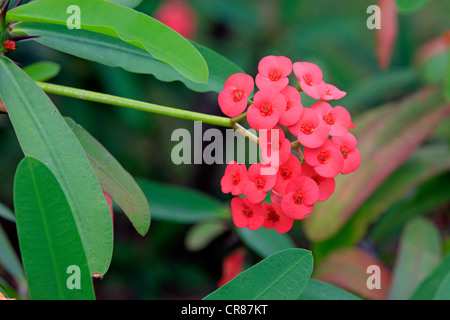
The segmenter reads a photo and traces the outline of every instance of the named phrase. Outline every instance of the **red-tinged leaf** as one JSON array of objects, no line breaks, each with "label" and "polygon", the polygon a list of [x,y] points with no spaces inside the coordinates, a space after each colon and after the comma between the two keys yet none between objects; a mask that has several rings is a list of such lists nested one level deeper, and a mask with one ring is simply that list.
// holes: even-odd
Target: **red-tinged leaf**
[{"label": "red-tinged leaf", "polygon": [[4,104],[1,100],[0,103],[0,112],[2,112],[6,113],[7,112]]},{"label": "red-tinged leaf", "polygon": [[244,249],[237,249],[226,257],[223,261],[222,270],[222,276],[218,283],[218,287],[220,287],[227,283],[243,271],[244,267],[245,259],[245,253],[246,253]]},{"label": "red-tinged leaf", "polygon": [[[375,300],[385,300],[388,296],[391,280],[391,271],[376,258],[363,250],[356,248],[350,248],[336,251],[318,264],[314,273],[313,278],[335,285],[343,289],[354,293],[366,299]],[[373,283],[369,277],[375,277],[378,273],[379,277],[380,289],[369,289],[367,282]],[[376,266],[380,269],[375,272],[367,268],[370,266]]]},{"label": "red-tinged leaf", "polygon": [[445,30],[442,34],[427,42],[417,51],[413,59],[418,65],[422,65],[426,62],[432,58],[445,52],[449,49],[450,45],[450,30]]},{"label": "red-tinged leaf", "polygon": [[381,28],[376,30],[376,54],[378,62],[379,68],[383,70],[388,68],[390,63],[393,50],[397,36],[398,28],[398,17],[397,6],[394,0],[379,0],[378,6],[380,7],[381,24]]},{"label": "red-tinged leaf", "polygon": [[356,172],[346,175],[340,175],[336,177],[336,190],[326,202],[316,204],[313,212],[303,224],[306,234],[310,240],[317,242],[325,241],[337,233],[353,215],[364,202],[390,175],[395,170],[410,157],[414,151],[433,131],[441,119],[450,113],[450,106],[445,106],[441,100],[441,96],[433,90],[424,90],[406,99],[400,103],[393,103],[371,111],[360,120],[354,120],[357,130],[355,135],[358,139],[358,147],[362,156],[361,166]]},{"label": "red-tinged leaf", "polygon": [[112,221],[114,224],[114,216],[113,201],[111,197],[106,193],[105,192],[104,190],[103,193],[108,204],[108,205],[110,212]]}]

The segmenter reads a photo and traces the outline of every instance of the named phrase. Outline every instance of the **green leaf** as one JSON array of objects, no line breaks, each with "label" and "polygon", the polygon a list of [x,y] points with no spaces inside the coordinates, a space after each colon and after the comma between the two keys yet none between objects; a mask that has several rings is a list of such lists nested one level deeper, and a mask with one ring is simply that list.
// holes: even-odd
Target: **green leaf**
[{"label": "green leaf", "polygon": [[310,279],[306,287],[301,294],[298,300],[362,300],[359,297],[336,286],[314,279]]},{"label": "green leaf", "polygon": [[426,5],[430,0],[396,0],[398,9],[400,13],[412,13],[417,11]]},{"label": "green leaf", "polygon": [[[14,182],[14,204],[17,221],[17,228],[21,253],[29,288],[31,299],[44,300],[94,299],[94,292],[85,254],[79,233],[68,202],[63,191],[55,177],[46,165],[35,159],[27,157],[18,165]],[[78,271],[74,273],[68,268],[74,266]],[[76,288],[70,287],[70,284],[76,284]]]},{"label": "green leaf", "polygon": [[420,216],[425,214],[434,212],[449,203],[450,185],[448,183],[450,176],[449,172],[424,183],[409,197],[393,205],[370,230],[369,237],[370,240],[379,243],[397,235],[405,224],[414,217]]},{"label": "green leaf", "polygon": [[389,298],[395,300],[405,300],[410,298],[417,287],[433,270],[437,265],[441,258],[442,247],[439,232],[435,226],[430,222],[422,218],[416,218],[407,224],[401,236],[397,257],[393,273],[393,279],[389,295]]},{"label": "green leaf", "polygon": [[14,32],[19,34],[34,35],[40,36],[34,40],[44,45],[75,56],[113,67],[119,67],[132,73],[150,74],[154,75],[158,80],[167,82],[180,81],[186,85],[189,89],[200,92],[214,91],[219,92],[222,90],[225,82],[229,76],[235,73],[244,72],[240,68],[226,58],[211,50],[195,43],[192,43],[195,47],[203,56],[209,68],[209,77],[207,83],[202,84],[191,81],[184,77],[167,64],[152,57],[144,50],[115,38],[82,29],[78,30],[76,29],[70,30],[66,27],[57,25],[38,23],[23,22],[15,25]]},{"label": "green leaf", "polygon": [[160,220],[183,223],[193,223],[213,219],[227,218],[229,213],[225,205],[216,199],[206,194],[189,188],[173,185],[165,184],[155,181],[143,179],[137,179],[138,184],[142,189],[148,200],[149,204],[152,209],[152,218],[156,220]]},{"label": "green leaf", "polygon": [[287,234],[281,234],[272,229],[261,228],[253,231],[246,228],[235,228],[239,236],[244,243],[261,257],[264,258],[283,250],[296,247],[295,243],[292,240]]},{"label": "green leaf", "polygon": [[13,222],[15,221],[15,217],[13,212],[7,207],[1,203],[0,204],[0,217],[9,221]]},{"label": "green leaf", "polygon": [[124,6],[131,8],[134,8],[138,6],[142,3],[142,0],[108,0],[110,1],[118,4]]},{"label": "green leaf", "polygon": [[444,280],[441,284],[435,297],[434,300],[450,300],[450,274],[447,274],[446,278]]},{"label": "green leaf", "polygon": [[292,300],[298,298],[308,283],[313,269],[313,258],[311,252],[303,249],[288,249],[272,255],[248,269],[237,276],[223,286],[206,297],[205,300]]},{"label": "green leaf", "polygon": [[26,281],[24,272],[20,261],[6,234],[0,225],[0,265],[16,280],[19,285],[24,286],[26,285]]},{"label": "green leaf", "polygon": [[91,274],[98,273],[102,275],[107,271],[112,257],[113,240],[112,223],[109,209],[100,185],[81,145],[48,96],[17,66],[11,60],[0,56],[0,93],[8,111],[8,115],[14,128],[24,154],[45,163],[56,177],[66,195],[77,223],[90,268]]},{"label": "green leaf", "polygon": [[8,12],[7,21],[23,21],[56,24],[65,26],[69,23],[68,20],[73,14],[69,9],[74,5],[78,7],[81,14],[79,19],[81,29],[95,32],[116,38],[147,51],[155,58],[169,64],[182,75],[192,81],[200,83],[206,83],[208,79],[208,67],[204,59],[191,43],[176,32],[157,20],[147,15],[106,0],[79,0],[75,3],[71,0],[40,0],[20,6]]},{"label": "green leaf", "polygon": [[411,156],[416,148],[420,146],[432,133],[441,120],[447,115],[450,110],[443,102],[440,94],[432,88],[418,92],[400,102],[393,102],[365,113],[354,121],[356,129],[353,133],[358,140],[358,147],[362,156],[361,164],[356,172],[346,175],[340,175],[335,178],[336,184],[336,190],[326,202],[316,204],[313,213],[303,224],[305,232],[309,239],[316,242],[322,242],[336,235],[361,206],[393,172]]},{"label": "green leaf", "polygon": [[432,300],[436,297],[440,287],[443,283],[445,279],[450,275],[450,254],[444,258],[441,262],[433,271],[417,288],[411,297],[411,300]]},{"label": "green leaf", "polygon": [[450,101],[450,49],[447,54],[447,63],[445,75],[444,84],[444,95],[446,99],[446,101]]},{"label": "green leaf", "polygon": [[59,74],[61,68],[59,64],[51,62],[38,62],[33,64],[32,64],[25,67],[23,69],[30,77],[31,78],[36,81],[47,81],[53,78]]},{"label": "green leaf", "polygon": [[185,242],[186,248],[191,251],[198,251],[203,249],[207,247],[210,243],[213,240],[223,233],[227,229],[223,222],[219,220],[208,220],[203,222],[200,222],[192,227],[190,229],[186,235]]},{"label": "green leaf", "polygon": [[104,192],[109,195],[112,199],[122,210],[132,223],[136,230],[143,236],[148,232],[151,220],[150,209],[146,198],[142,191],[134,179],[106,149],[93,137],[83,128],[70,118],[66,118],[66,121],[78,139],[85,151],[87,156]]}]

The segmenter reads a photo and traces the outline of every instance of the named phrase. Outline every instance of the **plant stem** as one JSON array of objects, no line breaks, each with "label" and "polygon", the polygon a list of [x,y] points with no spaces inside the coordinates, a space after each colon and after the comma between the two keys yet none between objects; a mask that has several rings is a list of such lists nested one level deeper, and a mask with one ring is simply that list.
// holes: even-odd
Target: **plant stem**
[{"label": "plant stem", "polygon": [[168,107],[150,103],[129,99],[101,93],[58,85],[40,82],[36,82],[41,89],[47,93],[70,97],[83,100],[106,104],[138,110],[187,120],[198,121],[214,125],[231,128],[233,124],[231,118],[211,115]]},{"label": "plant stem", "polygon": [[257,145],[259,145],[259,138],[255,135],[249,131],[239,124],[238,123],[234,123],[232,127],[234,129],[240,134],[245,137],[249,139],[249,140]]}]

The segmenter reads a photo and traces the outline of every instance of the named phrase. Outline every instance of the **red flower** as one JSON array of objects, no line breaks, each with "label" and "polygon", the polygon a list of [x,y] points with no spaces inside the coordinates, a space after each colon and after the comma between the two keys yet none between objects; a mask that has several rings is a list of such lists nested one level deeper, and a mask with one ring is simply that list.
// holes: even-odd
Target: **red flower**
[{"label": "red flower", "polygon": [[251,230],[255,230],[261,227],[263,223],[265,218],[265,214],[262,205],[253,203],[248,200],[238,197],[234,197],[231,201],[232,216],[234,224],[239,228],[243,228],[247,227]]},{"label": "red flower", "polygon": [[162,4],[154,14],[155,18],[166,25],[179,33],[186,38],[192,38],[196,32],[198,19],[196,13],[188,3],[182,0],[167,0]]},{"label": "red flower", "polygon": [[285,134],[284,133],[279,126],[275,126],[273,129],[267,130],[264,129],[260,130],[259,145],[262,150],[262,158],[265,164],[269,164],[277,170],[279,166],[285,163],[288,159],[291,152],[291,145],[289,140],[285,138]]},{"label": "red flower", "polygon": [[314,99],[318,99],[317,86],[322,83],[323,76],[322,72],[319,67],[315,64],[308,62],[297,62],[293,64],[293,69],[294,73],[299,80],[299,84],[301,89],[308,95],[314,98]]},{"label": "red flower", "polygon": [[341,136],[347,133],[351,126],[351,117],[348,111],[344,108],[340,106],[333,107],[329,104],[325,102],[317,102],[312,105],[311,109],[316,111],[323,120],[329,127],[329,135],[334,136]]},{"label": "red flower", "polygon": [[230,161],[226,168],[225,173],[221,181],[221,187],[223,193],[230,193],[235,196],[242,194],[241,188],[242,182],[246,175],[246,168],[245,164],[239,164],[234,161]]},{"label": "red flower", "polygon": [[278,233],[285,233],[289,231],[292,227],[294,222],[294,219],[287,216],[283,213],[281,209],[281,205],[277,203],[273,203],[269,204],[263,201],[262,205],[265,212],[265,219],[263,225],[265,228],[270,229],[274,228]]},{"label": "red flower", "polygon": [[310,178],[305,176],[301,176],[291,181],[288,185],[286,189],[286,194],[281,201],[281,206],[282,210],[285,215],[294,219],[303,219],[310,214],[313,208],[313,204],[318,200],[319,194],[319,189],[315,181]]},{"label": "red flower", "polygon": [[252,128],[256,130],[267,129],[272,129],[277,123],[281,114],[285,111],[286,107],[286,100],[284,96],[276,90],[267,88],[269,89],[263,89],[257,92],[254,96],[254,103],[248,108],[247,115],[247,119],[249,124]]},{"label": "red flower", "polygon": [[319,115],[315,110],[306,107],[303,111],[299,121],[294,125],[289,127],[290,132],[298,137],[299,142],[306,147],[312,148],[316,148],[322,145],[328,137],[329,133],[329,129],[327,125],[322,120]]},{"label": "red flower", "polygon": [[260,163],[256,163],[251,165],[248,170],[246,178],[241,189],[244,195],[247,199],[253,203],[258,203],[264,200],[268,192],[274,187],[276,180],[276,174],[270,175],[264,174],[264,169],[268,170],[271,166],[264,164]]},{"label": "red flower", "polygon": [[323,83],[319,85],[320,97],[319,99],[327,101],[333,100],[337,100],[343,98],[346,94],[346,92],[340,90],[336,87],[334,85],[328,84],[323,82]]},{"label": "red flower", "polygon": [[6,40],[3,42],[3,46],[5,50],[16,50],[16,45],[15,41],[10,40]]},{"label": "red flower", "polygon": [[245,251],[242,249],[237,249],[226,257],[225,258],[222,263],[222,275],[218,283],[219,288],[220,287],[227,283],[243,271],[245,259]]},{"label": "red flower", "polygon": [[297,89],[291,86],[287,86],[280,92],[286,99],[286,107],[285,111],[281,114],[279,119],[279,123],[284,126],[290,126],[295,124],[300,118],[303,110],[303,106],[301,102],[301,96]]},{"label": "red flower", "polygon": [[280,194],[286,194],[286,188],[290,181],[300,176],[302,172],[302,166],[299,159],[293,154],[290,154],[289,158],[285,164],[281,165],[276,176],[276,181],[275,185],[273,189]]},{"label": "red flower", "polygon": [[292,63],[290,59],[282,56],[267,56],[262,59],[261,60],[258,66],[258,73],[255,79],[256,86],[260,89],[271,88],[275,89],[278,91],[280,91],[288,85],[289,81],[287,77],[291,74],[292,70]]},{"label": "red flower", "polygon": [[352,172],[356,170],[360,166],[361,160],[361,155],[359,151],[356,147],[357,145],[357,140],[351,133],[347,133],[343,136],[337,137],[333,137],[332,141],[340,151],[342,153],[344,160],[344,164],[342,169],[340,172],[343,174],[347,174]]},{"label": "red flower", "polygon": [[334,143],[327,139],[323,145],[317,148],[309,148],[305,147],[303,151],[306,163],[313,167],[316,173],[323,177],[327,178],[331,178],[336,176],[343,168],[344,164],[344,160],[343,156],[341,152]]},{"label": "red flower", "polygon": [[302,164],[302,171],[301,175],[309,177],[313,179],[317,184],[319,188],[319,196],[318,201],[326,201],[331,195],[334,191],[335,189],[335,182],[334,178],[327,178],[323,177],[316,173],[316,172],[313,167],[309,165],[306,162]]},{"label": "red flower", "polygon": [[248,98],[251,94],[253,90],[254,86],[253,78],[247,74],[241,73],[237,73],[230,76],[226,81],[224,85],[224,89],[219,93],[218,102],[221,109],[224,114],[230,117],[235,117],[241,114],[245,111],[248,102]]}]

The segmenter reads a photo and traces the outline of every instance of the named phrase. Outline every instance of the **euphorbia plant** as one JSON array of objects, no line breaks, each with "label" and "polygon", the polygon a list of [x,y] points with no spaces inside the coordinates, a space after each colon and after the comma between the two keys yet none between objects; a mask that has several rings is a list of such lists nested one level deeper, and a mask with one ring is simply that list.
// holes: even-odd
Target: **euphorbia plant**
[{"label": "euphorbia plant", "polygon": [[[146,198],[135,181],[109,153],[88,133],[71,119],[63,117],[46,93],[86,100],[235,129],[257,143],[263,151],[264,163],[254,163],[247,169],[244,164],[230,163],[221,182],[223,191],[246,197],[231,200],[232,218],[236,225],[254,230],[263,226],[284,233],[292,227],[294,219],[302,219],[311,213],[315,202],[326,200],[334,190],[334,178],[338,173],[347,174],[357,169],[360,160],[355,138],[347,131],[353,127],[349,113],[341,106],[332,107],[328,102],[343,97],[346,93],[323,81],[320,67],[308,62],[294,62],[284,56],[268,56],[262,59],[255,80],[226,59],[209,49],[189,41],[162,23],[142,13],[107,0],[39,0],[9,9],[10,1],[3,0],[1,8],[0,93],[3,111],[8,113],[25,157],[17,169],[14,191],[14,201],[20,247],[31,298],[90,299],[94,297],[90,277],[104,277],[110,265],[113,247],[113,231],[108,200],[112,199],[124,212],[141,235],[148,233],[150,222],[150,209]],[[200,92],[213,91],[218,92],[218,104],[226,117],[183,110],[45,82],[28,74],[6,54],[18,48],[15,41],[31,39],[49,47],[86,59],[138,73],[151,74],[163,81],[179,80],[192,90]],[[305,250],[298,249],[280,253],[287,276],[293,271],[306,270],[298,280],[297,286],[285,297],[297,298],[305,286],[312,272],[312,256]],[[261,282],[260,289],[268,299],[279,290],[275,282]],[[320,101],[308,108],[302,105],[300,91]],[[67,279],[72,272],[81,274],[82,290]],[[262,132],[258,138],[238,123],[245,120],[254,129]],[[296,86],[289,86],[289,77],[293,70],[296,77]],[[68,28],[68,17],[78,21],[78,27]],[[275,256],[262,263],[271,266],[281,258]],[[287,137],[289,132],[295,137],[292,142]],[[264,202],[269,193],[272,203]],[[259,90],[252,96],[255,84]],[[272,172],[265,174],[263,168]],[[81,15],[72,17],[73,12]]]}]

